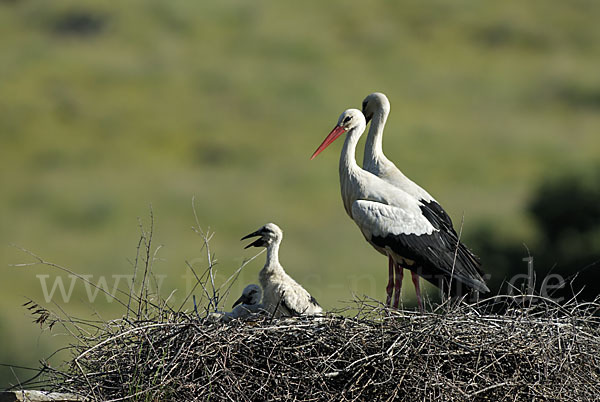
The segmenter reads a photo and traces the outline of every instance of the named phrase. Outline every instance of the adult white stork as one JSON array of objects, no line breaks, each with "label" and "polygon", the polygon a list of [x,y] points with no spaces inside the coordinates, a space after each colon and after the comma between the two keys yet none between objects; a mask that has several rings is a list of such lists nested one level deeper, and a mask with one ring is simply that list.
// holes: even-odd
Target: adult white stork
[{"label": "adult white stork", "polygon": [[[390,102],[384,93],[375,92],[367,96],[362,103],[362,110],[367,123],[371,122],[365,146],[363,161],[363,168],[379,177],[385,181],[401,189],[421,202],[421,204],[437,217],[446,230],[455,231],[451,218],[436,200],[424,189],[412,181],[399,170],[394,163],[387,158],[383,152],[382,145],[383,132],[390,110]],[[397,283],[402,281],[402,268],[390,260],[389,269],[389,275],[393,277],[392,265],[395,269]],[[418,276],[415,272],[411,271],[418,303],[420,304],[421,295]],[[395,298],[399,298],[400,289],[397,285]],[[473,258],[478,259],[474,254]]]},{"label": "adult white stork", "polygon": [[[386,289],[388,296],[387,301],[389,305],[391,296],[390,291],[394,287],[393,266],[404,266],[439,287],[452,285],[451,290],[457,294],[460,290],[473,289],[483,292],[489,291],[482,277],[477,258],[459,241],[455,231],[446,225],[443,220],[422,202],[408,193],[358,166],[355,157],[356,145],[366,126],[365,116],[358,109],[348,109],[342,113],[336,126],[312,155],[313,159],[343,133],[347,133],[340,157],[339,170],[342,198],[346,212],[355,222],[368,242],[378,251],[390,258],[390,274]],[[398,296],[394,298],[394,307],[398,307],[399,297],[398,293],[401,282],[396,277],[395,288]]]},{"label": "adult white stork", "polygon": [[241,240],[258,236],[259,238],[245,247],[267,247],[266,263],[259,273],[259,280],[263,290],[263,308],[268,312],[276,317],[287,316],[316,315],[322,313],[322,309],[314,297],[292,278],[287,274],[279,262],[278,252],[283,236],[282,230],[273,223],[268,223],[256,231],[245,236]]}]

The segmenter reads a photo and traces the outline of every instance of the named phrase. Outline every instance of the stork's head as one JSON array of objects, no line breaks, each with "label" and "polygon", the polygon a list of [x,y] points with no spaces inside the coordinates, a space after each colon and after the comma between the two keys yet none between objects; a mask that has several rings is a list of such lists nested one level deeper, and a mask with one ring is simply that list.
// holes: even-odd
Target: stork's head
[{"label": "stork's head", "polygon": [[390,104],[388,99],[384,93],[376,92],[369,95],[363,100],[362,105],[362,113],[364,114],[367,123],[372,119],[374,114],[380,109],[385,115],[389,114],[390,110]]},{"label": "stork's head", "polygon": [[361,111],[354,109],[346,109],[340,116],[336,125],[322,143],[312,155],[311,160],[313,159],[342,134],[361,126],[363,131],[366,124],[365,118]]},{"label": "stork's head", "polygon": [[260,236],[254,242],[249,244],[244,248],[248,248],[252,246],[257,247],[267,247],[272,244],[276,242],[280,242],[283,236],[282,230],[274,223],[268,223],[256,231],[245,236],[241,240],[253,237]]},{"label": "stork's head", "polygon": [[262,291],[259,285],[254,284],[250,284],[245,287],[239,299],[234,302],[232,308],[238,305],[238,304],[253,305],[260,303],[262,296]]}]

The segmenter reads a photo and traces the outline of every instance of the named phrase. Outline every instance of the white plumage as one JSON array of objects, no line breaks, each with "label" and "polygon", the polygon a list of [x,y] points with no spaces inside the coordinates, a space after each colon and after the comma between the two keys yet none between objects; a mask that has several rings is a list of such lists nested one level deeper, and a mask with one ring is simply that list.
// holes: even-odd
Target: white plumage
[{"label": "white plumage", "polygon": [[232,306],[232,311],[228,312],[217,311],[209,313],[207,319],[211,322],[229,322],[235,319],[243,319],[249,317],[250,315],[264,311],[261,303],[260,303],[262,296],[262,290],[257,284],[250,284],[244,288],[241,295]]},{"label": "white plumage", "polygon": [[[336,126],[317,149],[311,159],[315,157],[342,134],[347,133],[340,159],[339,167],[341,191],[345,210],[358,226],[366,239],[376,250],[390,258],[390,275],[387,290],[389,305],[394,280],[393,275],[393,267],[402,264],[412,271],[439,286],[445,281],[459,282],[467,287],[483,291],[488,290],[481,276],[477,259],[458,240],[454,231],[450,231],[440,223],[440,218],[430,211],[427,205],[408,193],[358,166],[355,157],[357,143],[366,126],[365,116],[358,109],[347,109],[340,117]],[[400,283],[397,274],[395,284],[398,295]],[[397,296],[394,300],[394,307],[398,306]]]},{"label": "white plumage", "polygon": [[240,297],[232,306],[232,311],[224,314],[222,321],[227,322],[235,319],[246,318],[252,314],[260,312],[264,308],[261,302],[262,294],[262,290],[257,284],[250,284],[245,287]]},{"label": "white plumage", "polygon": [[412,208],[403,209],[392,205],[383,204],[379,201],[363,200],[355,200],[352,205],[352,217],[360,227],[369,228],[370,234],[376,236],[384,236],[388,234],[412,234],[416,235],[431,234],[436,230],[429,222],[418,219],[419,215],[416,215]]},{"label": "white plumage", "polygon": [[287,274],[279,262],[278,251],[284,234],[279,227],[272,223],[268,223],[255,232],[243,237],[242,240],[252,237],[260,237],[246,247],[267,247],[266,263],[259,273],[259,280],[263,290],[263,308],[269,313],[277,317],[286,316],[317,315],[322,313],[322,309],[314,298],[299,284]]}]

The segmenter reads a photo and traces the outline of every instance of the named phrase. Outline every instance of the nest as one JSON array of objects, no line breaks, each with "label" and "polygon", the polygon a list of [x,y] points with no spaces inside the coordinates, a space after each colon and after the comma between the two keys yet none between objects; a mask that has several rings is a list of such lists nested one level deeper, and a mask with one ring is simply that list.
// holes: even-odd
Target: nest
[{"label": "nest", "polygon": [[[346,310],[320,317],[281,318],[259,315],[225,324],[210,321],[210,314],[222,304],[223,287],[215,286],[207,235],[202,232],[209,265],[203,275],[197,275],[199,293],[205,295],[191,312],[173,308],[149,291],[146,279],[151,276],[151,232],[143,231],[135,269],[142,281],[142,292],[130,292],[122,303],[127,311],[120,320],[92,321],[68,317],[61,318],[34,303],[27,304],[39,323],[51,327],[60,322],[76,340],[69,348],[72,358],[61,366],[44,365],[39,375],[23,386],[49,388],[54,391],[74,393],[90,400],[174,400],[288,400],[305,401],[328,400],[493,400],[596,400],[600,392],[600,302],[580,304],[575,299],[561,305],[544,298],[499,296],[474,304],[446,302],[423,313],[407,310],[391,310],[370,299],[354,300]],[[34,256],[42,264],[63,269]]]},{"label": "nest", "polygon": [[262,315],[225,325],[199,319],[193,315],[181,314],[162,321],[135,321],[119,320],[108,322],[79,344],[72,346],[73,358],[69,364],[59,369],[46,368],[46,375],[56,391],[73,393],[95,400],[286,400],[388,400],[400,398],[407,400],[441,399],[446,400],[596,400],[600,392],[600,327],[594,314],[600,306],[595,303],[577,306],[559,306],[547,301],[525,308],[508,309],[501,314],[484,314],[474,305],[443,306],[435,312],[422,314],[410,311],[392,311],[364,300],[356,302],[360,312],[352,318],[334,315],[318,318],[276,319]]}]

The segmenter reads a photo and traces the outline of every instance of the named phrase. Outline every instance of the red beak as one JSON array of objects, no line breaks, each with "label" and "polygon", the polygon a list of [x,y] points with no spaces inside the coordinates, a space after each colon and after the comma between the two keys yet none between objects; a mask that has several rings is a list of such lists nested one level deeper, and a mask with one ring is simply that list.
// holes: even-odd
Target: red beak
[{"label": "red beak", "polygon": [[345,128],[341,126],[336,126],[328,135],[322,143],[313,154],[310,159],[312,160],[328,146],[333,142],[342,134],[346,132]]}]

